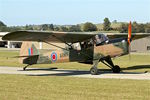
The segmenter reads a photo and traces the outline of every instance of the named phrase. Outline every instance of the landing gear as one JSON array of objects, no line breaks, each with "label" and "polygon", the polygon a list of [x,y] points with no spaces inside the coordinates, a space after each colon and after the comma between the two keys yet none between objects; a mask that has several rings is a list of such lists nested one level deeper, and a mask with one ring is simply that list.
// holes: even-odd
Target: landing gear
[{"label": "landing gear", "polygon": [[27,66],[23,67],[24,72],[29,65],[25,65]]},{"label": "landing gear", "polygon": [[90,73],[93,75],[97,75],[98,74],[98,70],[97,67],[93,67],[90,69]]},{"label": "landing gear", "polygon": [[118,65],[114,65],[112,61],[110,56],[105,56],[107,57],[102,58],[100,61],[104,64],[112,69],[113,73],[120,73],[120,71],[121,71],[119,66]]},{"label": "landing gear", "polygon": [[120,73],[120,67],[118,65],[115,65],[115,67],[114,65],[112,69],[113,73]]},{"label": "landing gear", "polygon": [[101,59],[94,62],[94,66],[90,69],[90,73],[93,75],[97,75],[98,73],[98,71],[97,66],[99,62],[101,62],[112,69],[113,73],[120,73],[121,70],[119,66],[118,65],[114,65],[112,61],[110,56],[108,56],[101,58]]},{"label": "landing gear", "polygon": [[94,66],[90,69],[90,73],[93,75],[97,75],[98,73],[97,64],[98,66],[99,61],[101,62],[112,69],[113,73],[120,73],[121,70],[119,66],[118,65],[114,65],[112,61],[110,56],[107,56],[100,59],[100,60],[94,62]]},{"label": "landing gear", "polygon": [[98,74],[98,70],[97,66],[99,61],[96,61],[90,70],[91,75],[97,75]]}]

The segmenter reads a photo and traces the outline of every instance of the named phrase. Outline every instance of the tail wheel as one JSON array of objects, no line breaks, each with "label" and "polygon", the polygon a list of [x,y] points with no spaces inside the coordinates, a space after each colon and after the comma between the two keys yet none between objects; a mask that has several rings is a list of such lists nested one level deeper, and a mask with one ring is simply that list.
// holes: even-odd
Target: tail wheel
[{"label": "tail wheel", "polygon": [[115,65],[115,67],[114,65],[112,69],[113,73],[120,73],[120,67],[118,65]]},{"label": "tail wheel", "polygon": [[90,70],[90,73],[93,75],[97,75],[98,73],[98,69],[96,67],[92,67]]}]

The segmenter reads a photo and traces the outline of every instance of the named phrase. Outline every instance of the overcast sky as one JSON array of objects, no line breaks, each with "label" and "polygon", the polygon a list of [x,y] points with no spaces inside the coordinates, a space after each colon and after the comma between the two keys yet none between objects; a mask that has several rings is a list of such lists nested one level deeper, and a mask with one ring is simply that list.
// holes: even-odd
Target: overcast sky
[{"label": "overcast sky", "polygon": [[16,25],[37,24],[43,24],[45,23],[50,24],[50,23],[63,25],[61,24],[75,24],[87,22],[87,21],[95,23],[102,23],[104,18],[107,17],[112,21],[115,20],[124,22],[135,21],[142,23],[149,22],[150,22],[150,0],[0,0],[0,20],[2,21],[9,26]]}]

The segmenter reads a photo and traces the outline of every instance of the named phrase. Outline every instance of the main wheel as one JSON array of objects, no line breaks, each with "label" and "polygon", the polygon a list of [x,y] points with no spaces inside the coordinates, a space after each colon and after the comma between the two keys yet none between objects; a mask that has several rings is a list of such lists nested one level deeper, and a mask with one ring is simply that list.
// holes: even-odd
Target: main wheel
[{"label": "main wheel", "polygon": [[25,72],[26,68],[26,67],[24,67],[23,69]]},{"label": "main wheel", "polygon": [[97,75],[98,73],[98,69],[96,67],[92,67],[90,70],[90,73],[93,75]]},{"label": "main wheel", "polygon": [[117,65],[115,65],[112,69],[113,73],[120,73],[120,67]]}]

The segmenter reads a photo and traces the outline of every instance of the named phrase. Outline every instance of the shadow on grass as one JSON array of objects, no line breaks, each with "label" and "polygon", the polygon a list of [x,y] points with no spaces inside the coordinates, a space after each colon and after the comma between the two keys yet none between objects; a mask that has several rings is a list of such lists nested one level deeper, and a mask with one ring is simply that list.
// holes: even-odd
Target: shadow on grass
[{"label": "shadow on grass", "polygon": [[150,69],[150,65],[135,65],[137,66],[132,66],[125,68],[121,68],[121,70],[131,70],[144,69]]},{"label": "shadow on grass", "polygon": [[51,71],[55,69],[57,69],[57,67],[53,67],[51,68],[28,68],[25,70],[17,70],[20,71]]},{"label": "shadow on grass", "polygon": [[[82,71],[78,70],[72,70],[74,69],[70,70],[66,69],[67,70],[63,69],[58,69],[55,67],[53,68],[31,68],[26,70],[29,71],[37,71],[35,70],[41,71],[39,70],[44,71],[52,71],[49,73],[50,72],[45,72],[41,74],[31,74],[28,76],[69,76],[84,75],[90,75],[90,71],[86,70],[83,71],[82,69]],[[99,71],[98,75],[105,74],[113,74],[113,73],[111,69],[99,69]],[[121,74],[141,74],[143,73],[135,72],[120,72],[122,73],[117,73],[118,75]]]}]

